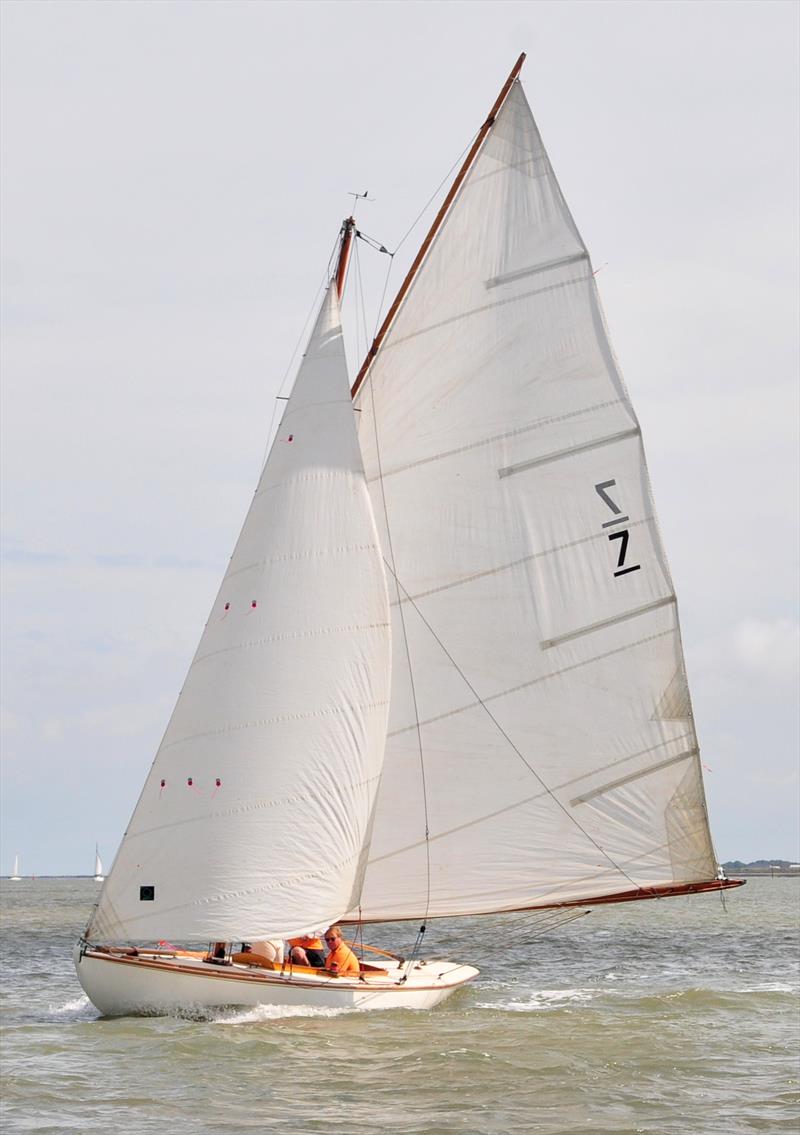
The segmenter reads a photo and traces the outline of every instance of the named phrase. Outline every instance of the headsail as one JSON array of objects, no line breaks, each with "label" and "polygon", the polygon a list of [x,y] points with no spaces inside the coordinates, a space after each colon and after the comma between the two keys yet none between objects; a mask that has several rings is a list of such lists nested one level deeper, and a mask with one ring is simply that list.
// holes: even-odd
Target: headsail
[{"label": "headsail", "polygon": [[469,914],[565,902],[713,879],[716,873],[671,581],[655,518],[639,427],[607,339],[589,257],[561,193],[519,82],[514,84],[358,391],[359,437],[390,580],[394,652],[389,734],[361,910],[365,920]]},{"label": "headsail", "polygon": [[329,287],[279,431],[178,702],[89,927],[87,938],[199,940],[288,936],[336,920],[358,898],[384,747],[390,676],[390,632],[386,583],[354,425],[335,288]]}]

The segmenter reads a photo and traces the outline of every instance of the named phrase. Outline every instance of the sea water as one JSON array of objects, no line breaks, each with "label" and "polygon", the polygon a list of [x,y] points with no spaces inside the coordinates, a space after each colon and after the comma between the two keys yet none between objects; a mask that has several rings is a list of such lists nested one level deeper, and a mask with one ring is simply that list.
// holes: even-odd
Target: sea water
[{"label": "sea water", "polygon": [[[800,879],[754,878],[738,890],[720,894],[603,907],[543,934],[540,914],[430,923],[421,953],[478,964],[482,976],[432,1011],[344,1012],[261,1008],[222,1012],[202,1021],[174,1017],[102,1019],[81,992],[70,954],[100,887],[89,879],[2,880],[3,1133],[145,1135],[274,1132],[284,1135],[394,1135],[577,1135],[583,1133],[685,1135],[797,1132],[800,1125],[798,976]],[[418,927],[399,925],[370,932],[371,941],[407,952]]]}]

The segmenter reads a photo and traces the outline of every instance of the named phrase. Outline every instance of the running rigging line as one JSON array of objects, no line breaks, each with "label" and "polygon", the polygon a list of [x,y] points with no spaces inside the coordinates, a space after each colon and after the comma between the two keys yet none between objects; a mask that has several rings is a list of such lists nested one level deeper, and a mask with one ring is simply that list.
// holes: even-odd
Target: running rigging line
[{"label": "running rigging line", "polygon": [[[630,882],[635,889],[640,889],[635,880],[605,850],[583,826],[571,811],[562,802],[518,748],[484,701],[415,602],[396,576],[393,558],[391,564],[384,556],[384,563],[394,578],[401,610],[401,617],[405,635],[405,622],[402,616],[403,601],[400,597],[400,591],[438,644],[451,664],[463,680],[481,707],[511,748],[557,806],[606,860]],[[422,747],[421,736],[421,729],[415,701],[416,728],[420,738],[420,752]],[[383,480],[379,463],[379,476],[383,490]],[[426,846],[428,842],[427,820],[426,818]],[[411,670],[411,662],[409,657],[409,667]]]}]

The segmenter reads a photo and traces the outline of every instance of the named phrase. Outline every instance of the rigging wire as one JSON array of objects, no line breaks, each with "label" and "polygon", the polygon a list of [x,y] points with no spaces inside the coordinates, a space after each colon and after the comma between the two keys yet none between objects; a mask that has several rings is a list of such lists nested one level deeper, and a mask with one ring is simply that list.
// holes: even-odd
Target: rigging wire
[{"label": "rigging wire", "polygon": [[583,909],[569,912],[561,911],[557,913],[551,912],[551,918],[540,920],[532,929],[527,939],[522,940],[521,944],[526,944],[571,922],[590,914],[592,910]]},{"label": "rigging wire", "polygon": [[373,238],[363,232],[363,230],[355,229],[355,235],[375,250],[393,257],[393,254],[381,243],[375,238]]},{"label": "rigging wire", "polygon": [[[396,576],[394,568],[394,562],[390,565],[384,556],[384,562],[388,570],[392,572],[398,592],[398,602],[402,611],[403,602],[399,597],[399,591],[402,590],[406,600],[413,608],[475,698],[477,702],[486,713],[499,732],[542,787],[564,814],[607,861],[629,881],[635,889],[640,889],[635,880],[604,849],[565,806],[554,792],[525,757],[493,714],[423,614],[414,600]],[[418,715],[416,715],[416,730],[421,734],[421,729]],[[379,475],[382,483],[382,477],[379,464]],[[428,838],[426,830],[426,844]]]},{"label": "rigging wire", "polygon": [[379,241],[356,228],[356,237],[362,240],[375,250],[389,256],[389,265],[384,282],[383,290],[377,312],[372,338],[368,340],[364,349],[364,355],[369,348],[369,344],[374,341],[381,323],[390,278],[394,265],[394,259],[396,255],[417,226],[455,170],[461,163],[473,144],[480,131],[476,131],[433,191],[408,229],[397,244],[392,252]]},{"label": "rigging wire", "polygon": [[[363,241],[370,247],[381,253],[388,255],[389,262],[385,276],[381,297],[377,309],[374,327],[371,339],[366,339],[366,315],[364,316],[365,322],[365,343],[363,349],[365,355],[369,345],[374,339],[381,321],[382,315],[395,255],[377,241],[357,229],[355,234],[357,238]],[[364,307],[363,292],[362,290],[362,308]],[[356,256],[358,256],[358,247],[356,243]]]},{"label": "rigging wire", "polygon": [[[410,687],[415,717],[424,813],[426,865],[426,900],[424,916],[412,952],[409,965],[413,962],[424,934],[430,908],[431,886],[430,834],[427,789],[421,729],[415,683],[402,600],[399,593],[400,585],[397,577],[381,459],[372,375],[371,370],[368,379],[371,402],[373,429],[384,519],[386,527],[387,547],[391,560],[390,570],[395,583],[405,653],[407,661]],[[407,974],[400,980],[405,982]]]},{"label": "rigging wire", "polygon": [[375,323],[370,342],[374,341],[376,336],[381,322],[390,278],[394,264],[394,254],[391,252],[389,262],[384,281],[383,289],[380,301],[377,310]]},{"label": "rigging wire", "polygon": [[465,156],[472,146],[480,131],[475,131],[469,141],[435,189],[410,227],[390,255],[394,256],[399,250],[411,234],[444,185],[449,179],[456,168],[462,163]]}]

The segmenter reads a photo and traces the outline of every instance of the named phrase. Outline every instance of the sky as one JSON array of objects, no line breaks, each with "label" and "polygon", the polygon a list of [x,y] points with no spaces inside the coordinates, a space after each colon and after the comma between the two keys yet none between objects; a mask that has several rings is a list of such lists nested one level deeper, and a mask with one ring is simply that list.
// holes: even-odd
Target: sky
[{"label": "sky", "polygon": [[[425,233],[420,225],[403,238],[478,129],[521,50],[529,54],[521,78],[564,193],[592,256],[614,348],[642,426],[657,510],[676,589],[715,844],[719,860],[777,858],[800,862],[798,835],[798,5],[781,0],[482,2],[315,2],[6,0],[2,5],[2,777],[0,873],[7,874],[17,853],[23,874],[90,874],[97,842],[106,865],[112,859],[162,735],[258,477],[281,393],[353,192],[370,191],[356,214],[363,230],[394,251],[389,295]],[[374,326],[389,259],[360,246],[368,327]],[[357,370],[364,323],[350,298],[348,345],[351,369]]]}]

